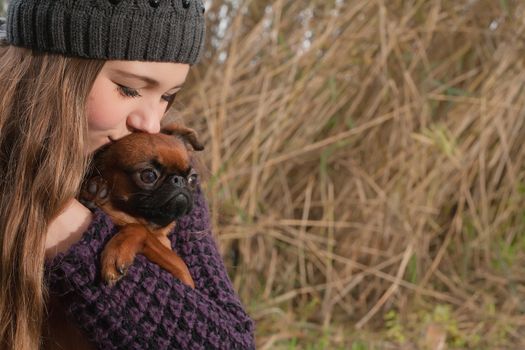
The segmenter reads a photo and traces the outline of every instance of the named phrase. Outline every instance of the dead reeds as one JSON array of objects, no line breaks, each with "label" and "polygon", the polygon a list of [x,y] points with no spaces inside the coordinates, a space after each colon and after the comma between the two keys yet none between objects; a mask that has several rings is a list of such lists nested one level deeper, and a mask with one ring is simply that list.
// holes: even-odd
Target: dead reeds
[{"label": "dead reeds", "polygon": [[206,187],[212,211],[214,228],[237,290],[257,324],[258,348],[346,348],[515,348],[521,344],[525,328],[525,284],[524,147],[525,72],[523,68],[524,3],[516,1],[416,1],[314,1],[260,0],[232,2],[212,1],[209,8],[208,54],[192,73],[193,83],[177,106],[181,117],[203,135],[207,148],[203,157],[209,170]]}]

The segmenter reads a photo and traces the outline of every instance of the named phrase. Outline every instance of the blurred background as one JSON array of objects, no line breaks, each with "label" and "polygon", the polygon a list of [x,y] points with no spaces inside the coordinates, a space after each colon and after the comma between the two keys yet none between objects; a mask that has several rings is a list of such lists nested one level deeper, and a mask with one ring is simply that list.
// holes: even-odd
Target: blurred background
[{"label": "blurred background", "polygon": [[300,0],[207,0],[208,25],[207,50],[200,64],[192,68],[190,81],[179,96],[172,114],[198,130],[207,147],[201,156],[205,167],[205,185],[213,217],[213,226],[233,282],[255,323],[258,349],[525,349],[525,223],[524,118],[525,112],[524,65],[525,2],[508,0]]}]

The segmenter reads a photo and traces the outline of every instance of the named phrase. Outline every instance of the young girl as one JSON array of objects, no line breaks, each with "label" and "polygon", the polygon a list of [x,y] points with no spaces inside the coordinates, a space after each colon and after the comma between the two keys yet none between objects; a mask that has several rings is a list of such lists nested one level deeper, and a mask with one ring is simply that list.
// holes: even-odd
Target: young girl
[{"label": "young girl", "polygon": [[136,131],[154,133],[159,131],[162,118],[185,81],[189,68],[199,60],[204,40],[204,8],[201,0],[12,0],[9,6],[5,33],[0,31],[0,286],[0,348],[21,350],[52,347],[61,341],[58,333],[43,333],[57,318],[47,316],[52,300],[67,316],[65,326],[72,324],[81,329],[77,342],[104,349],[254,349],[253,322],[246,314],[231,284],[209,228],[209,213],[202,191],[198,190],[192,213],[181,219],[170,236],[172,246],[188,265],[197,288],[191,289],[139,254],[124,277],[113,288],[100,281],[100,252],[117,229],[102,211],[92,213],[75,199],[90,156],[98,147]]}]

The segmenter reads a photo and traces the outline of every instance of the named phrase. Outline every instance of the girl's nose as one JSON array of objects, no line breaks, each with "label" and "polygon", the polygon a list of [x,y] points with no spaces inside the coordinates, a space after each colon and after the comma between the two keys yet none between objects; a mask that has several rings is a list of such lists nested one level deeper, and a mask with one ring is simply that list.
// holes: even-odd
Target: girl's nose
[{"label": "girl's nose", "polygon": [[134,115],[128,118],[127,126],[131,129],[137,131],[141,131],[149,133],[158,133],[160,130],[160,118],[154,117],[139,117]]},{"label": "girl's nose", "polygon": [[165,112],[165,108],[159,108],[160,106],[156,108],[143,108],[136,111],[128,116],[127,123],[127,127],[133,130],[141,131],[149,133],[158,133],[160,130],[160,122]]}]

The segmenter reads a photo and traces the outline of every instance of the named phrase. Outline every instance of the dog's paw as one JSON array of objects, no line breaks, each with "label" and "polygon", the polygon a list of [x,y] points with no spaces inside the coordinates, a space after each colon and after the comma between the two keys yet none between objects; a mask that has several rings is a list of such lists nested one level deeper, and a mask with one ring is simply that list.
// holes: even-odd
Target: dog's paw
[{"label": "dog's paw", "polygon": [[102,273],[102,278],[108,285],[112,286],[125,275],[129,267],[133,263],[136,254],[134,249],[129,249],[126,239],[118,234],[112,238],[105,247],[101,257]]},{"label": "dog's paw", "polygon": [[109,188],[107,183],[102,177],[98,176],[94,176],[83,183],[79,197],[79,200],[83,205],[92,210],[96,208],[101,206],[107,202],[109,198]]}]

